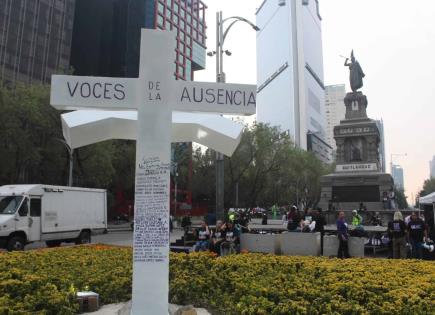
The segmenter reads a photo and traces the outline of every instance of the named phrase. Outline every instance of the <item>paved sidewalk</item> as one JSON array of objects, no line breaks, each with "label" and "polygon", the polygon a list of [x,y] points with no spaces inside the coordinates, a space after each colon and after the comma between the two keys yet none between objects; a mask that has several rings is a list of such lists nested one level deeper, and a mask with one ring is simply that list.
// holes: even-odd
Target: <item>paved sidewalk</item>
[{"label": "paved sidewalk", "polygon": [[[99,311],[93,312],[85,313],[83,314],[92,315],[130,315],[130,311],[131,307],[130,301],[125,303],[114,304],[106,305],[102,306]],[[169,304],[169,314],[173,314],[182,306],[173,304]],[[200,308],[195,308],[197,315],[210,315],[210,314],[206,309]]]}]

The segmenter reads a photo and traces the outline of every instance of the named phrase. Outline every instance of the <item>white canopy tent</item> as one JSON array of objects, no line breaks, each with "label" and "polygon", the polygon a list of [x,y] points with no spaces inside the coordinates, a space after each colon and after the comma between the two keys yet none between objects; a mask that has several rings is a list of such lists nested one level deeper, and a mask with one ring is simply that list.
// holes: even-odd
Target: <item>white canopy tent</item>
[{"label": "white canopy tent", "polygon": [[422,204],[431,204],[435,203],[435,192],[434,192],[430,194],[419,198],[419,203]]},{"label": "white canopy tent", "polygon": [[[119,139],[136,140],[137,134],[137,112],[133,111],[117,111],[79,110],[61,115],[63,134],[68,145],[73,149],[100,142],[113,139]],[[239,144],[243,128],[243,125],[240,124],[215,114],[206,114],[177,112],[173,112],[172,117],[172,142],[195,142],[213,149],[226,155],[231,156]]]}]

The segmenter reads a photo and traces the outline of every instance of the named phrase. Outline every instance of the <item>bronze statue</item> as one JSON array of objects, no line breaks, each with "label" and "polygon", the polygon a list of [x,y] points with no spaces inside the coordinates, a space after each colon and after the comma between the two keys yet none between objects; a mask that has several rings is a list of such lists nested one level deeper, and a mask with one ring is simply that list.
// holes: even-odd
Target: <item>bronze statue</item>
[{"label": "bronze statue", "polygon": [[363,79],[365,76],[359,63],[355,58],[352,49],[351,56],[351,60],[350,64],[348,61],[350,59],[348,58],[347,57],[344,65],[349,67],[350,73],[350,85],[353,92],[355,92],[363,86]]}]

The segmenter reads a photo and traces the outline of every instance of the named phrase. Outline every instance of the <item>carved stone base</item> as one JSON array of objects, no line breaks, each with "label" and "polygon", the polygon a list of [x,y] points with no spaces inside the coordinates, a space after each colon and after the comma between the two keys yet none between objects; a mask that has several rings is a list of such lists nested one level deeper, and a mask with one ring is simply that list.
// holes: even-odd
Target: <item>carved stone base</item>
[{"label": "carved stone base", "polygon": [[358,119],[367,119],[367,115],[366,110],[368,104],[367,97],[361,92],[351,92],[346,94],[344,101],[346,108],[345,120]]}]

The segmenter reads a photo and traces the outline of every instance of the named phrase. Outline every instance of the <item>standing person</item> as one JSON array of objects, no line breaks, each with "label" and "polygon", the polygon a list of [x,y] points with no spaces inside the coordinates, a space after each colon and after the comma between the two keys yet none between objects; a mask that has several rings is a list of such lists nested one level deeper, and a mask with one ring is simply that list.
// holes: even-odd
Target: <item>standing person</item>
[{"label": "standing person", "polygon": [[336,222],[337,228],[337,233],[339,241],[339,245],[337,257],[340,258],[350,258],[348,246],[348,241],[349,237],[347,224],[345,221],[345,215],[343,211],[340,211],[339,214],[338,218]]},{"label": "standing person", "polygon": [[194,251],[196,252],[201,251],[206,251],[209,249],[209,245],[210,231],[208,226],[207,226],[205,221],[201,221],[201,227],[195,231],[197,241],[194,247]]},{"label": "standing person", "polygon": [[361,202],[359,206],[359,211],[360,213],[365,212],[367,212],[367,207]]},{"label": "standing person", "polygon": [[386,210],[390,208],[389,200],[388,196],[388,192],[384,191],[383,194],[383,199],[382,197],[383,205],[383,209]]},{"label": "standing person", "polygon": [[393,189],[393,187],[390,191],[388,196],[390,204],[390,209],[396,209],[395,198],[395,193]]},{"label": "standing person", "polygon": [[421,259],[423,258],[423,248],[424,242],[427,237],[427,227],[423,221],[419,218],[415,212],[412,212],[410,221],[408,224],[408,238],[411,245],[412,254],[412,258]]},{"label": "standing person", "polygon": [[282,216],[282,223],[284,227],[287,227],[287,222],[288,214],[285,210],[284,208],[284,212]]},{"label": "standing person", "polygon": [[211,247],[213,251],[219,255],[220,255],[220,247],[225,237],[225,227],[226,227],[222,222],[221,220],[217,220],[216,227],[211,236]]},{"label": "standing person", "polygon": [[276,219],[277,212],[278,210],[278,206],[275,204],[274,204],[271,209],[272,211],[273,220],[274,219]]},{"label": "standing person", "polygon": [[397,210],[394,214],[393,221],[388,222],[388,233],[392,241],[393,259],[406,258],[407,254],[406,249],[406,241],[405,237],[406,233],[406,226],[401,212]]},{"label": "standing person", "polygon": [[170,215],[169,220],[169,228],[171,234],[173,231],[173,217],[174,216]]},{"label": "standing person", "polygon": [[267,225],[268,223],[268,218],[267,211],[264,211],[262,214],[262,225]]},{"label": "standing person", "polygon": [[320,232],[321,234],[321,255],[323,255],[323,243],[324,231],[324,227],[326,224],[326,220],[323,214],[322,213],[322,208],[318,208],[314,215],[314,220],[316,223],[315,227],[314,232]]}]

